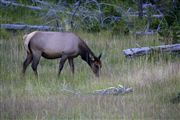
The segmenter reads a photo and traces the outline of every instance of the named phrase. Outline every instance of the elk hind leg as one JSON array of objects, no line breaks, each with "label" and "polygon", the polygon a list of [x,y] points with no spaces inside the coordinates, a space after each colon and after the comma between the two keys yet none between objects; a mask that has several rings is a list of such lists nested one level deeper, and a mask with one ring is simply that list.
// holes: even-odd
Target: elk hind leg
[{"label": "elk hind leg", "polygon": [[22,72],[24,76],[26,69],[28,66],[32,61],[32,54],[27,52],[27,56],[23,63],[23,69]]},{"label": "elk hind leg", "polygon": [[33,70],[36,77],[38,76],[37,67],[39,63],[41,57],[41,53],[37,54],[33,54],[33,58],[32,65],[31,66]]}]

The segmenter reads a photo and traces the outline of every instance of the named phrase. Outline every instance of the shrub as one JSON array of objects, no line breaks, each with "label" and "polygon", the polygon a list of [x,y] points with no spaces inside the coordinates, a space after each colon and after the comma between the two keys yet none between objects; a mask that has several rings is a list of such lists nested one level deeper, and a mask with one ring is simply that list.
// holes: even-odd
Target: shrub
[{"label": "shrub", "polygon": [[88,32],[100,32],[100,25],[98,21],[94,19],[86,18],[83,22],[83,24],[81,26],[82,29]]},{"label": "shrub", "polygon": [[112,29],[112,33],[115,34],[123,34],[127,35],[129,33],[129,29],[127,25],[126,20],[125,22],[122,18],[121,20],[113,25]]},{"label": "shrub", "polygon": [[153,19],[150,25],[150,28],[153,29],[157,29],[159,24],[160,24],[160,20],[155,18],[156,19]]},{"label": "shrub", "polygon": [[169,25],[168,24],[166,20],[165,20],[159,25],[161,26],[161,30],[159,31],[158,32],[160,36],[161,36],[160,41],[164,42],[166,44],[171,44],[180,43],[180,26],[176,20],[174,23],[173,22],[171,26]]}]

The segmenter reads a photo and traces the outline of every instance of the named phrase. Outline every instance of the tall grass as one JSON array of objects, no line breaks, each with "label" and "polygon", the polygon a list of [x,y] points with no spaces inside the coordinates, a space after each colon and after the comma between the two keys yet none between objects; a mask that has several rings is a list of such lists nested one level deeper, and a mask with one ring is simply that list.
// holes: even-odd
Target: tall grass
[{"label": "tall grass", "polygon": [[[124,57],[121,50],[132,47],[136,47],[137,43],[142,46],[149,46],[162,44],[157,41],[157,36],[150,36],[138,39],[133,36],[112,36],[108,33],[104,32],[96,34],[92,34],[81,32],[76,33],[83,38],[97,55],[101,52],[103,53],[102,60],[103,65],[100,79],[93,76],[93,74],[88,65],[79,58],[75,59],[75,75],[72,76],[68,65],[66,64],[59,79],[57,76],[58,66],[59,60],[48,60],[41,58],[40,64],[38,67],[39,79],[36,79],[29,65],[25,78],[21,77],[22,63],[25,57],[25,51],[23,45],[22,37],[23,33],[19,33],[9,37],[8,39],[1,38],[0,41],[0,119],[83,119],[81,120],[88,119],[178,119],[180,116],[179,111],[180,107],[179,104],[173,104],[169,101],[180,92],[180,70],[179,72],[180,65],[178,56],[166,55],[154,55],[146,56],[130,59]],[[133,92],[125,95],[111,96],[101,96],[88,94],[95,90],[118,85],[120,84],[133,88]],[[68,91],[79,92],[82,94],[74,94]]]}]

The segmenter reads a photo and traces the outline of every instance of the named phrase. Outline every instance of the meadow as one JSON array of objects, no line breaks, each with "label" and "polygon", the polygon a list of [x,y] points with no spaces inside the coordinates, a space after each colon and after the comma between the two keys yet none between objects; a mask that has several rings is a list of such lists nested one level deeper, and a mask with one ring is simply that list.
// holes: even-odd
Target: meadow
[{"label": "meadow", "polygon": [[[75,61],[75,75],[73,76],[67,63],[64,68],[60,77],[57,77],[59,60],[49,60],[42,58],[38,67],[39,77],[37,80],[30,66],[27,69],[25,77],[21,77],[22,63],[26,56],[22,38],[24,32],[16,32],[12,34],[8,33],[8,37],[1,37],[0,40],[0,119],[4,120],[9,119],[26,120],[31,119],[35,120],[48,119],[80,119],[84,120],[89,119],[91,120],[96,119],[170,119],[176,119],[180,118],[180,104],[175,104],[171,103],[171,99],[175,97],[180,91],[180,63],[178,55],[162,54],[154,54],[132,58],[127,58],[123,55],[122,50],[133,47],[138,47],[135,45],[148,46],[160,45],[164,44],[158,41],[158,35],[150,36],[146,36],[137,38],[133,35],[126,36],[122,35],[113,36],[108,32],[93,33],[77,32],[80,37],[86,41],[89,46],[94,52],[97,55],[102,52],[102,69],[100,78],[96,78],[87,64],[78,57]],[[124,86],[133,88],[133,92],[123,95],[108,95],[104,96],[91,94],[92,91],[105,88],[119,85],[120,84]],[[80,94],[74,94],[71,92],[80,92]]]}]

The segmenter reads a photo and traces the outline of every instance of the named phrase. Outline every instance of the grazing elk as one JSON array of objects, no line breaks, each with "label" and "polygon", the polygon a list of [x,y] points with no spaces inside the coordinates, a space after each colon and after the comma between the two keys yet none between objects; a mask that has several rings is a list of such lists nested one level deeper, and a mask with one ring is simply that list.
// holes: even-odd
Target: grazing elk
[{"label": "grazing elk", "polygon": [[101,64],[101,53],[97,58],[94,54],[84,41],[79,38],[78,36],[73,33],[67,32],[49,32],[35,31],[31,33],[23,36],[24,41],[24,45],[27,52],[27,56],[24,62],[23,63],[23,69],[22,71],[24,75],[28,65],[32,62],[31,66],[36,76],[38,75],[37,71],[37,67],[40,60],[41,56],[48,59],[53,59],[60,58],[59,69],[58,76],[61,72],[65,63],[67,59],[68,61],[72,72],[74,75],[74,64],[73,59],[78,56],[80,55],[83,60],[86,61],[91,68],[95,75],[98,77],[102,65]]}]

